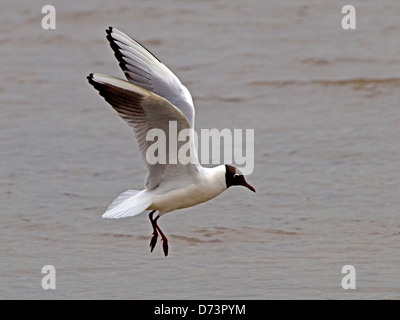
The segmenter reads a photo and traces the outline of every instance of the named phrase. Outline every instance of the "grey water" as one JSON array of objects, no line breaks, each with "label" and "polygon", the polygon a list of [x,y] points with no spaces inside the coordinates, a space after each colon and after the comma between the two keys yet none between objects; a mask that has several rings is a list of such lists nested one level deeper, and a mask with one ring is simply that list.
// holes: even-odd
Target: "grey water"
[{"label": "grey water", "polygon": [[[56,7],[56,30],[43,30],[40,2],[0,0],[0,299],[388,299],[400,299],[400,36],[400,3],[393,1],[352,1],[357,13],[357,30],[343,30],[341,26],[343,1],[179,1],[46,1]],[[146,214],[129,219],[106,221],[100,217],[111,201],[124,190],[142,188],[146,172],[131,131],[85,81],[88,73],[97,72],[124,77],[105,38],[105,28],[114,26],[141,42],[168,66],[191,91],[196,108],[196,128],[249,128],[255,130],[255,170],[247,179],[257,190],[256,194],[242,188],[232,188],[208,203],[167,214],[160,219],[160,225],[170,240],[170,255],[164,259],[160,243],[151,254],[149,245],[152,229]],[[343,265],[353,265],[356,270],[356,290],[344,290],[341,285]],[[53,265],[56,269],[56,290],[42,290],[43,265]]]}]

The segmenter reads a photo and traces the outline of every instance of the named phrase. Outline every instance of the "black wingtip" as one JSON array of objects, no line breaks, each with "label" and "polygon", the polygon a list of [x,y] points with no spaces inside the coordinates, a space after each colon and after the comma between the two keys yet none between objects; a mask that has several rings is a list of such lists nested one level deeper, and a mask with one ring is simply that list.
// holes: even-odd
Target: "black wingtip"
[{"label": "black wingtip", "polygon": [[90,73],[86,78],[88,81],[88,83],[95,87],[96,82],[95,82],[93,77],[93,73]]},{"label": "black wingtip", "polygon": [[106,38],[108,41],[110,46],[114,53],[114,55],[119,62],[119,64],[121,68],[124,72],[125,73],[127,78],[129,79],[129,76],[125,71],[128,69],[124,60],[124,58],[120,51],[120,48],[115,41],[115,40],[112,35],[113,27],[110,26],[109,29],[106,30]]},{"label": "black wingtip", "polygon": [[[120,48],[113,37],[112,34],[114,28],[110,26],[106,31],[107,35],[106,37],[109,42],[110,45],[115,54],[115,56],[120,63],[121,68],[125,71],[127,69],[125,63],[123,55],[119,52]],[[159,62],[161,63],[160,59],[159,59],[148,49],[142,44],[138,41],[127,35],[126,36],[131,39],[138,44],[149,53]]]},{"label": "black wingtip", "polygon": [[91,81],[93,77],[93,73],[91,73],[86,77],[89,82]]}]

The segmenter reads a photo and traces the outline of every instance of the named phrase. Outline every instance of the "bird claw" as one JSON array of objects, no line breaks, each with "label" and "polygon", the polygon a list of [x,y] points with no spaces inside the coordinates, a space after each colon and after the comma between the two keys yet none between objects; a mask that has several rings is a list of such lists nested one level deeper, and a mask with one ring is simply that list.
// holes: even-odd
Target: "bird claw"
[{"label": "bird claw", "polygon": [[156,245],[158,236],[158,233],[153,233],[153,235],[151,239],[150,244],[151,252],[153,251]]},{"label": "bird claw", "polygon": [[158,236],[158,232],[160,232],[162,238],[163,244],[163,249],[165,257],[169,256],[168,255],[168,241],[167,239],[157,224],[157,221],[160,216],[159,214],[155,219],[153,219],[153,215],[155,211],[156,210],[154,210],[150,212],[149,217],[150,220],[153,228],[153,235],[150,241],[150,248],[152,253],[156,245]]},{"label": "bird claw", "polygon": [[166,258],[168,255],[168,242],[167,238],[164,238],[162,239],[163,243],[163,250]]}]

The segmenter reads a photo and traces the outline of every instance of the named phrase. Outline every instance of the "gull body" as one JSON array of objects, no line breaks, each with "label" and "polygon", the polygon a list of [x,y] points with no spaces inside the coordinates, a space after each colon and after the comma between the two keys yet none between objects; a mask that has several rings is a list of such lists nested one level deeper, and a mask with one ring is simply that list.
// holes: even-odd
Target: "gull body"
[{"label": "gull body", "polygon": [[[162,236],[164,255],[168,256],[168,240],[156,222],[163,214],[176,210],[193,206],[211,200],[232,186],[241,185],[255,192],[254,188],[248,184],[240,170],[230,165],[222,165],[212,168],[202,167],[199,163],[193,140],[194,120],[195,111],[190,93],[174,74],[149,51],[137,42],[117,29],[110,27],[106,32],[109,43],[128,81],[102,74],[91,74],[87,77],[89,82],[110,105],[116,110],[118,114],[133,130],[142,156],[148,170],[144,190],[128,190],[117,197],[103,214],[103,218],[116,219],[134,216],[150,209],[149,217],[153,228],[153,235],[150,242],[151,252],[155,247],[159,232]],[[178,130],[189,129],[190,159],[188,164],[176,163],[160,163],[150,164],[146,156],[147,149],[152,143],[145,138],[150,129],[161,129],[169,140],[169,125],[170,121],[176,121]],[[186,142],[177,141],[177,150]],[[157,217],[153,220],[153,214],[158,211]],[[171,159],[168,154],[166,159]]]},{"label": "gull body", "polygon": [[227,189],[225,181],[225,166],[223,165],[213,168],[205,168],[200,172],[183,187],[177,188],[174,183],[166,184],[163,188],[147,191],[152,196],[152,205],[147,209],[159,211],[159,215],[175,210],[190,207],[213,199]]}]

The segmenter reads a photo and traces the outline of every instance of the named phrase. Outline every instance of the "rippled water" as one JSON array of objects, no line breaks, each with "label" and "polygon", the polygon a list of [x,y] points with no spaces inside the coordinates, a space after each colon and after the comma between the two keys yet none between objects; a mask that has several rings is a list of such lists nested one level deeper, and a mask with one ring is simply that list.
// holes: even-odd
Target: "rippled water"
[{"label": "rippled water", "polygon": [[[357,30],[345,31],[341,28],[341,1],[245,1],[165,1],[84,1],[54,2],[57,12],[57,30],[41,29],[41,5],[26,1],[9,2],[0,0],[0,65],[0,165],[0,298],[49,298],[218,299],[321,298],[325,299],[400,298],[400,224],[399,220],[400,194],[400,70],[399,3],[392,1],[352,1],[357,10]],[[143,43],[173,70],[191,90],[197,110],[196,128],[255,128],[255,172],[248,179],[257,188],[257,195],[239,188],[230,190],[208,204],[167,214],[159,222],[170,240],[170,256],[165,260],[159,244],[151,255],[148,247],[152,229],[146,215],[118,221],[103,221],[101,215],[112,199],[123,190],[142,187],[145,170],[129,129],[86,83],[86,75],[93,71],[123,76],[106,40],[104,31],[109,25],[117,27]],[[57,269],[57,290],[45,292],[41,287],[41,267],[50,264]],[[341,288],[342,265],[355,265],[357,276],[357,290],[345,291]]]}]

